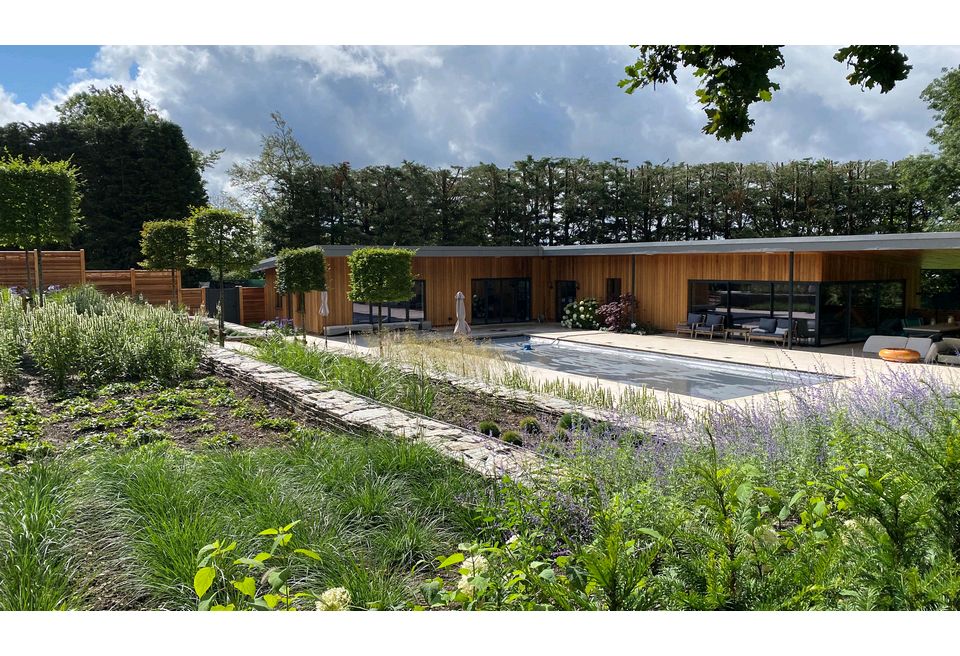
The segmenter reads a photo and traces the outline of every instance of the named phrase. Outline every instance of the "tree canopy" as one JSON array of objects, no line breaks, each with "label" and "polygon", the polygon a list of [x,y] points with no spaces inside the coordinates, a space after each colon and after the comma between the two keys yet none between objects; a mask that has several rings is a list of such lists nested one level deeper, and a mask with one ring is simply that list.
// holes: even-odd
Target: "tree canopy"
[{"label": "tree canopy", "polygon": [[409,249],[368,247],[355,250],[348,257],[350,286],[348,292],[350,300],[358,302],[380,303],[410,300],[413,295],[414,280],[412,265],[415,252]]},{"label": "tree canopy", "polygon": [[79,227],[80,211],[76,168],[68,161],[48,161],[41,159],[26,160],[21,156],[0,157],[0,246],[28,249],[38,248],[48,245],[68,243]]},{"label": "tree canopy", "polygon": [[301,293],[326,290],[326,263],[323,250],[318,247],[283,249],[276,256],[276,289],[280,294],[295,293]]},{"label": "tree canopy", "polygon": [[[626,77],[618,83],[629,95],[639,89],[669,82],[676,83],[678,68],[690,68],[701,83],[696,93],[698,102],[703,106],[707,119],[702,132],[723,140],[740,139],[744,133],[750,132],[755,122],[749,115],[749,109],[755,102],[770,102],[780,85],[769,78],[771,70],[785,66],[781,46],[757,45],[633,45],[641,53],[636,62],[625,67]],[[845,79],[867,90],[879,86],[881,94],[890,91],[896,83],[906,78],[911,68],[897,45],[850,45],[838,50],[833,59],[846,64],[851,70]]]},{"label": "tree canopy", "polygon": [[99,89],[92,85],[86,91],[75,93],[55,107],[61,123],[75,126],[94,127],[107,127],[132,123],[154,122],[161,120],[158,111],[135,91],[130,94],[120,85],[112,85],[106,89]]}]

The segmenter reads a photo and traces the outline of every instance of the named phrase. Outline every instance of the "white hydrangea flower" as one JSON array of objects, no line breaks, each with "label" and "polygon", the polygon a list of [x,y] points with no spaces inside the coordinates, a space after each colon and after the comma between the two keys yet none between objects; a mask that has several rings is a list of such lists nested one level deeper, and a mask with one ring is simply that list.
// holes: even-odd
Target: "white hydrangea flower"
[{"label": "white hydrangea flower", "polygon": [[335,587],[327,590],[321,594],[315,608],[319,611],[338,611],[347,610],[351,603],[351,596],[348,590],[342,587]]},{"label": "white hydrangea flower", "polygon": [[469,598],[473,598],[475,591],[475,587],[467,576],[462,576],[458,582],[457,587],[458,592],[462,593]]},{"label": "white hydrangea flower", "polygon": [[482,555],[475,555],[466,558],[463,562],[461,569],[466,569],[468,572],[468,576],[479,574],[485,572],[488,568],[488,562]]}]

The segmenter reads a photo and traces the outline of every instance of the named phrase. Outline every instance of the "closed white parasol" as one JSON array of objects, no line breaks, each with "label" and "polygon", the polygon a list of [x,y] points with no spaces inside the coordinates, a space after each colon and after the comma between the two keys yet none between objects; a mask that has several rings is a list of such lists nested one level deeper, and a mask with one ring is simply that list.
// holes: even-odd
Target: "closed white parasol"
[{"label": "closed white parasol", "polygon": [[322,318],[322,331],[324,335],[325,347],[327,343],[327,336],[325,328],[326,318],[329,316],[330,312],[328,304],[328,292],[324,290],[320,294],[320,302],[319,313]]},{"label": "closed white parasol", "polygon": [[464,299],[465,299],[463,292],[458,291],[456,295],[456,323],[453,332],[456,334],[468,335],[471,333],[471,329],[466,321],[465,316],[466,316]]}]

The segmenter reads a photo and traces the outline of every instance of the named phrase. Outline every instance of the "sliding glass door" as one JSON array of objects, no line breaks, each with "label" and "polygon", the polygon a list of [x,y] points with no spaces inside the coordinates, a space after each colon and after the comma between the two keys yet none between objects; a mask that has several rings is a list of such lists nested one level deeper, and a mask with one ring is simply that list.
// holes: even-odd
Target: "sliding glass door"
[{"label": "sliding glass door", "polygon": [[531,311],[531,282],[529,278],[494,278],[490,279],[473,279],[472,284],[472,319],[474,324],[506,323],[530,321]]}]

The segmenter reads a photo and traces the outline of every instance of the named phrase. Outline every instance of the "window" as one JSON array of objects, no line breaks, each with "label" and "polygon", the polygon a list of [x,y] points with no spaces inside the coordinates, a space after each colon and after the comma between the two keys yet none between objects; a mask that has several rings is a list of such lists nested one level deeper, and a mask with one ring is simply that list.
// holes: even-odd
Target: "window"
[{"label": "window", "polygon": [[381,304],[353,303],[353,323],[358,324],[367,323],[376,324],[378,320],[378,312],[382,312],[382,318],[384,323],[398,322],[423,321],[425,317],[425,307],[426,301],[425,280],[414,280],[413,297],[409,301],[393,302]]},{"label": "window", "polygon": [[502,323],[530,321],[531,311],[531,282],[529,278],[493,278],[489,279],[472,279],[471,309],[472,321],[476,323]]},{"label": "window", "polygon": [[609,303],[618,300],[621,295],[622,285],[622,278],[606,278],[606,302]]}]

